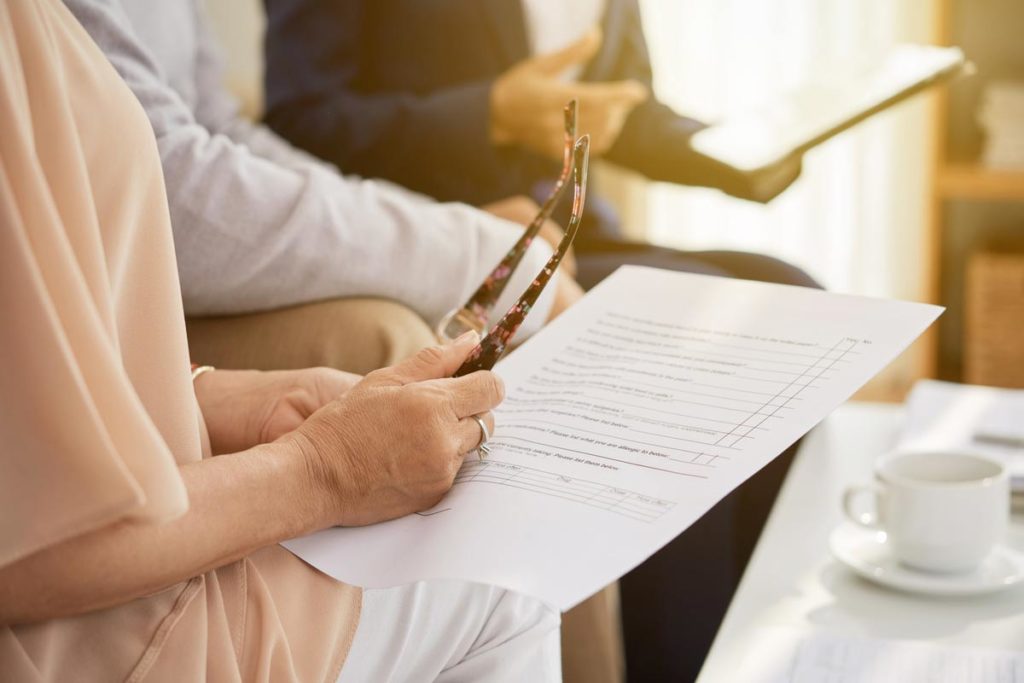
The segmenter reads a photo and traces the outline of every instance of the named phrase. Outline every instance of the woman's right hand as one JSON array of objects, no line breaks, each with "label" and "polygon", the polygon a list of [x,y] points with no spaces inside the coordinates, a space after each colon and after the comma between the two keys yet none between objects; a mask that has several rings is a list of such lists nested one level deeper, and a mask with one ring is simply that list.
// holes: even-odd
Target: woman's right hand
[{"label": "woman's right hand", "polygon": [[402,363],[370,373],[340,399],[327,404],[283,440],[295,440],[308,464],[318,490],[324,494],[326,525],[361,526],[398,517],[434,506],[451,487],[464,455],[475,448],[481,440],[481,428],[471,416],[480,415],[493,433],[494,423],[490,410],[500,403],[505,391],[501,380],[495,373],[482,371],[458,378],[450,378],[479,340],[472,331],[449,344],[428,348]]}]

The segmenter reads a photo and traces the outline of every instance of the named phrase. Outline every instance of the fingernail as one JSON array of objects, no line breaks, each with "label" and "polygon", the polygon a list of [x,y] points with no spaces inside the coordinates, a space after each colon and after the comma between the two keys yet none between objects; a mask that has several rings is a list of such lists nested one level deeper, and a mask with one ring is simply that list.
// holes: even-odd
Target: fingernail
[{"label": "fingernail", "polygon": [[454,343],[457,345],[461,345],[467,343],[471,340],[474,344],[479,342],[480,338],[479,334],[475,330],[471,330],[464,333],[457,338]]}]

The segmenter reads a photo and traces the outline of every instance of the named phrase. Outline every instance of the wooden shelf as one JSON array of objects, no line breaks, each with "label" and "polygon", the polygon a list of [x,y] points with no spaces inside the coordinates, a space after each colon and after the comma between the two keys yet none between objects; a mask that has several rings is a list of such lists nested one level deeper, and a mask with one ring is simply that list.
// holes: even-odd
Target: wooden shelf
[{"label": "wooden shelf", "polygon": [[937,190],[942,199],[960,199],[967,200],[1024,202],[1024,170],[1005,170],[988,168],[975,163],[948,163],[938,169]]}]

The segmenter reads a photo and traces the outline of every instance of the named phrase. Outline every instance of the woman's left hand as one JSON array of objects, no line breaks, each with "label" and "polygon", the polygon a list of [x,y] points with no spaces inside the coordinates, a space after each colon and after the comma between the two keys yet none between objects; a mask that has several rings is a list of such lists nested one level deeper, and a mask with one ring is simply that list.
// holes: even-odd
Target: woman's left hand
[{"label": "woman's left hand", "polygon": [[238,452],[260,444],[270,442],[295,429],[319,408],[344,394],[360,380],[361,376],[328,368],[319,367],[300,370],[262,372],[248,371],[217,370],[200,375],[195,382],[195,392],[210,435],[212,449],[215,454]]}]

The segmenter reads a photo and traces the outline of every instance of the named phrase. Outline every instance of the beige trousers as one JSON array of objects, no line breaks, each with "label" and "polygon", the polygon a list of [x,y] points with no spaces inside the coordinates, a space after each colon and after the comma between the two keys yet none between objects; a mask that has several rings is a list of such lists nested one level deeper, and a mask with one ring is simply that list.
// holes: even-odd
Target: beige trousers
[{"label": "beige trousers", "polygon": [[[237,316],[194,318],[187,321],[190,355],[193,362],[222,368],[271,370],[324,366],[361,374],[395,363],[436,342],[434,333],[421,318],[407,308],[395,302],[379,299],[354,298],[323,301],[277,310]],[[623,663],[615,586],[600,592],[564,615],[562,625],[562,660],[564,680],[570,683],[616,683],[622,679]]]},{"label": "beige trousers", "polygon": [[186,320],[191,362],[223,368],[273,370],[325,366],[360,374],[396,363],[435,342],[435,337],[425,322],[409,309],[395,302],[381,299],[353,298],[322,301],[271,311],[235,316],[196,318]]}]

